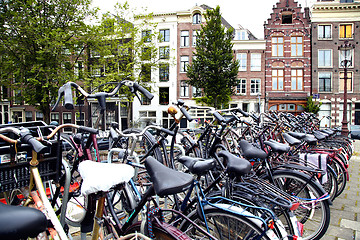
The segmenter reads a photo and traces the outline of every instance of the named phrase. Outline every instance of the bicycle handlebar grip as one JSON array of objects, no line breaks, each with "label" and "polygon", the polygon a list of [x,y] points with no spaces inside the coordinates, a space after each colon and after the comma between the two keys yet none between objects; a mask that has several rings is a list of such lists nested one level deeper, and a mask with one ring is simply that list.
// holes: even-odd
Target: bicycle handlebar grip
[{"label": "bicycle handlebar grip", "polygon": [[237,111],[241,113],[244,117],[249,117],[249,114],[241,109],[242,108],[238,108]]},{"label": "bicycle handlebar grip", "polygon": [[182,113],[186,118],[190,123],[193,119],[184,107],[181,107],[180,110]]},{"label": "bicycle handlebar grip", "polygon": [[225,123],[226,122],[225,118],[218,112],[217,111],[213,112],[214,117],[221,123]]},{"label": "bicycle handlebar grip", "polygon": [[96,129],[88,127],[82,126],[80,126],[79,129],[79,131],[86,132],[92,134],[98,134],[99,131]]},{"label": "bicycle handlebar grip", "polygon": [[33,138],[32,134],[31,134],[29,129],[24,128],[20,130],[20,136],[21,140],[23,143],[30,144],[35,152],[40,153],[42,153],[47,147],[45,146],[34,137]]},{"label": "bicycle handlebar grip", "polygon": [[133,86],[134,88],[134,89],[139,91],[150,100],[152,100],[154,96],[152,93],[151,93],[146,89],[137,83],[135,81]]},{"label": "bicycle handlebar grip", "polygon": [[73,99],[71,86],[71,82],[66,83],[63,87],[65,89],[63,90],[64,92],[64,105],[66,109],[70,110],[74,109]]},{"label": "bicycle handlebar grip", "polygon": [[110,130],[110,134],[111,140],[112,138],[114,142],[118,140],[118,135],[114,128],[111,127]]}]

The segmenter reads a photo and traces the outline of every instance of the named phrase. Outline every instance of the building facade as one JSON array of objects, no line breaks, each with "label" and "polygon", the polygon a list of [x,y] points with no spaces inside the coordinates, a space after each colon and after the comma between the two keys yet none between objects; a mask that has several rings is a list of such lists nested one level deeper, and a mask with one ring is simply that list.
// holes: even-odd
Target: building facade
[{"label": "building facade", "polygon": [[265,57],[265,90],[266,110],[273,110],[300,113],[303,109],[302,105],[306,104],[306,101],[311,92],[311,31],[309,9],[305,8],[303,13],[301,6],[293,0],[280,0],[273,8],[270,18],[264,23],[264,38],[266,42]]},{"label": "building facade", "polygon": [[[351,61],[347,68],[347,120],[350,125],[360,125],[360,75],[359,71],[360,53],[360,47],[358,44],[360,40],[360,1],[352,0],[328,0],[326,1],[317,1],[312,7],[312,88],[312,92],[322,104],[319,114],[321,118],[324,117],[321,123],[322,126],[340,126],[343,119],[344,89],[344,70],[343,61],[346,53],[347,58]],[[338,48],[346,42],[352,44],[355,48],[344,51]],[[331,119],[324,116],[331,116]]]}]

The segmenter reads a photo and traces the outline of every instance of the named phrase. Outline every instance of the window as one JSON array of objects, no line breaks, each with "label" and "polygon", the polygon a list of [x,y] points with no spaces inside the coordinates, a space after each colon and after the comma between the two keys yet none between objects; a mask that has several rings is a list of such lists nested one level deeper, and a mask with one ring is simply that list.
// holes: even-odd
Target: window
[{"label": "window", "polygon": [[247,54],[245,53],[239,53],[235,56],[237,56],[237,60],[239,61],[239,71],[246,71],[247,69]]},{"label": "window", "polygon": [[185,31],[181,31],[181,35],[180,44],[181,47],[188,47],[189,45],[189,31],[187,30],[183,30]]},{"label": "window", "polygon": [[282,13],[282,24],[292,24],[292,13]]},{"label": "window", "polygon": [[13,111],[12,118],[12,119],[14,123],[18,123],[23,122],[23,112],[21,111]]},{"label": "window", "polygon": [[332,38],[331,33],[331,25],[318,25],[318,38],[319,40],[330,39]]},{"label": "window", "polygon": [[250,93],[252,94],[256,94],[260,93],[260,79],[251,79],[250,89]]},{"label": "window", "polygon": [[283,90],[284,88],[284,70],[282,69],[278,69],[276,70],[272,70],[272,90]]},{"label": "window", "polygon": [[352,38],[352,24],[340,24],[339,29],[339,38],[345,39],[348,38]]},{"label": "window", "polygon": [[1,94],[0,99],[5,100],[8,98],[8,88],[5,86],[1,86]]},{"label": "window", "polygon": [[332,51],[330,50],[318,50],[318,67],[332,67]]},{"label": "window", "polygon": [[76,124],[81,126],[85,126],[85,113],[83,112],[76,112]]},{"label": "window", "polygon": [[252,53],[251,56],[251,71],[261,71],[261,54],[259,53]]},{"label": "window", "polygon": [[199,31],[195,30],[193,30],[193,34],[192,43],[193,46],[196,46],[197,39],[198,37]]},{"label": "window", "polygon": [[25,120],[26,122],[33,121],[33,120],[32,116],[33,117],[32,111],[25,111]]},{"label": "window", "polygon": [[59,113],[51,113],[50,116],[51,122],[56,121],[58,124],[59,122]]},{"label": "window", "polygon": [[43,121],[44,120],[43,115],[43,113],[38,111],[36,111],[36,116],[35,120],[38,121]]},{"label": "window", "polygon": [[243,103],[242,105],[242,109],[244,112],[248,112],[249,107],[249,103]]},{"label": "window", "polygon": [[272,56],[284,56],[284,51],[283,53],[284,45],[284,38],[282,37],[272,37]]},{"label": "window", "polygon": [[145,42],[151,42],[151,30],[144,30],[146,31],[142,31],[142,40]]},{"label": "window", "polygon": [[[352,79],[353,73],[351,72],[347,72],[347,91],[352,91]],[[344,77],[344,72],[340,72],[339,75],[340,73],[340,80],[339,87],[339,91],[342,92],[344,91],[344,80],[345,82]]]},{"label": "window", "polygon": [[246,32],[243,30],[239,30],[237,31],[236,32],[236,40],[247,40],[246,37]]},{"label": "window", "polygon": [[193,87],[192,90],[192,96],[195,97],[201,97],[202,96],[202,92],[200,88]]},{"label": "window", "polygon": [[303,56],[303,37],[299,36],[295,36],[291,37],[291,56]]},{"label": "window", "polygon": [[291,72],[291,90],[303,90],[303,69],[292,69]]},{"label": "window", "polygon": [[[72,113],[63,113],[63,124],[68,124],[72,122]],[[64,128],[64,132],[71,132],[72,130],[72,128]]]},{"label": "window", "polygon": [[142,51],[141,60],[146,61],[146,60],[150,60],[151,58],[151,49],[149,48],[143,48]]},{"label": "window", "polygon": [[168,105],[169,103],[169,88],[167,87],[160,87],[159,90],[159,104],[162,105]]},{"label": "window", "polygon": [[181,56],[180,59],[180,72],[186,72],[187,70],[187,69],[189,62],[189,56]]},{"label": "window", "polygon": [[319,72],[319,92],[331,92],[331,72]]},{"label": "window", "polygon": [[236,81],[238,82],[238,83],[236,87],[236,94],[246,94],[246,79],[241,79]]},{"label": "window", "polygon": [[151,81],[151,65],[149,64],[143,64],[141,67],[140,78],[141,76],[142,81],[147,82]]},{"label": "window", "polygon": [[160,47],[159,50],[159,55],[160,59],[169,59],[170,55],[170,47],[168,46],[164,47]]},{"label": "window", "polygon": [[199,13],[195,13],[193,16],[193,24],[200,24],[201,22],[201,14]]},{"label": "window", "polygon": [[189,95],[189,87],[185,80],[182,80],[180,83],[180,97],[188,97]]},{"label": "window", "polygon": [[169,42],[170,40],[170,30],[168,29],[162,29],[164,30],[160,30],[160,42]]},{"label": "window", "polygon": [[351,0],[340,0],[340,3],[352,3],[355,1]]},{"label": "window", "polygon": [[16,90],[12,91],[14,92],[14,103],[15,105],[19,105],[22,104],[22,99],[21,90]]},{"label": "window", "polygon": [[[343,68],[345,64],[348,65],[345,67],[353,67],[353,49],[349,49],[347,50],[340,50],[339,55],[339,67],[342,68]],[[348,60],[346,64],[344,60],[346,59]]]},{"label": "window", "polygon": [[169,64],[160,64],[159,69],[159,79],[161,82],[165,82],[169,81]]}]

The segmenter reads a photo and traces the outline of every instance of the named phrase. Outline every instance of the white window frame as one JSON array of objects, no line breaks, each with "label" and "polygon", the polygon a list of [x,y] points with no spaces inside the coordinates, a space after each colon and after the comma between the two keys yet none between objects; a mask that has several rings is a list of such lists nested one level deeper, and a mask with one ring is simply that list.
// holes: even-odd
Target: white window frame
[{"label": "white window frame", "polygon": [[250,71],[261,71],[261,67],[262,55],[261,53],[251,53],[250,60]]},{"label": "white window frame", "polygon": [[[332,40],[332,24],[319,24],[318,27],[318,40]],[[330,37],[326,38],[328,37],[324,37],[320,36],[320,27],[327,27],[325,26],[329,26],[330,28]],[[325,29],[326,28],[324,28],[322,36],[323,34],[324,36]]]},{"label": "white window frame", "polygon": [[237,53],[236,57],[237,59],[238,61],[239,59],[239,71],[247,71],[247,53]]},{"label": "white window frame", "polygon": [[[332,49],[318,49],[318,68],[329,68],[333,67],[333,53]],[[328,65],[320,65],[320,52],[326,52],[324,51],[329,51],[330,53],[330,63],[329,67]],[[325,61],[324,62],[325,64]]]}]

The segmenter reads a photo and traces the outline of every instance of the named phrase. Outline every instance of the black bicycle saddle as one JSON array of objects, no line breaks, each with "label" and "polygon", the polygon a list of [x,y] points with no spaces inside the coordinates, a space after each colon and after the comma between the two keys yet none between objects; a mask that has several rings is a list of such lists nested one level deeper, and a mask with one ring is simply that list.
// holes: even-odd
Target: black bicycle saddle
[{"label": "black bicycle saddle", "polygon": [[241,176],[246,174],[250,172],[252,168],[252,167],[251,163],[247,160],[243,158],[238,157],[227,151],[226,151],[223,150],[218,153],[218,156],[224,158],[224,159],[226,163],[228,173],[229,172],[237,174]]},{"label": "black bicycle saddle", "polygon": [[154,187],[155,192],[158,196],[163,197],[169,195],[175,194],[186,190],[190,186],[193,181],[193,177],[189,174],[181,172],[176,171],[165,166],[154,158],[150,156],[145,160],[145,166],[152,182]]},{"label": "black bicycle saddle", "polygon": [[40,233],[46,230],[47,226],[47,219],[43,212],[34,208],[18,206],[8,205],[0,203],[0,239],[4,240],[7,239],[11,240],[18,239],[26,239],[29,237],[34,238]]},{"label": "black bicycle saddle", "polygon": [[242,149],[243,155],[246,159],[256,159],[258,158],[263,160],[267,158],[268,154],[264,151],[252,145],[252,144],[245,140],[241,140],[240,143],[240,148]]},{"label": "black bicycle saddle", "polygon": [[199,175],[203,175],[204,174],[211,169],[213,169],[216,165],[215,159],[209,159],[195,158],[187,156],[183,156],[179,158],[178,161],[183,164],[188,168],[191,173]]}]

